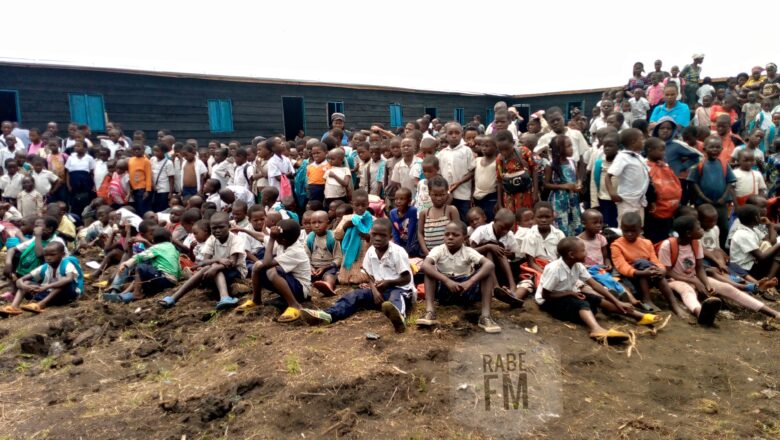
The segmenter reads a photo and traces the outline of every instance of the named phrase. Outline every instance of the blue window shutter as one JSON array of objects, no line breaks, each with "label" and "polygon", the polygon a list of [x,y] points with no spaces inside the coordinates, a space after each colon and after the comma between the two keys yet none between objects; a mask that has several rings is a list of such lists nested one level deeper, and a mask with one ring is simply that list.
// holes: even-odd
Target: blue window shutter
[{"label": "blue window shutter", "polygon": [[401,105],[397,104],[390,104],[390,124],[391,128],[397,128],[402,126],[402,110]]},{"label": "blue window shutter", "polygon": [[233,132],[233,125],[232,104],[232,100],[221,100],[220,103],[220,107],[221,131],[226,132]]},{"label": "blue window shutter", "polygon": [[494,118],[494,112],[493,108],[487,108],[486,111],[486,116],[485,125],[491,124]]},{"label": "blue window shutter", "polygon": [[70,94],[69,98],[71,121],[80,124],[88,124],[88,119],[86,101],[86,96],[82,94]]},{"label": "blue window shutter", "polygon": [[344,106],[343,102],[337,102],[336,105],[336,112],[344,113]]},{"label": "blue window shutter", "polygon": [[463,125],[465,121],[464,120],[464,109],[462,108],[456,108],[454,111],[454,120]]},{"label": "blue window shutter", "polygon": [[99,95],[85,95],[87,123],[92,130],[99,131],[105,131],[105,115],[103,97]]},{"label": "blue window shutter", "polygon": [[209,126],[211,132],[218,132],[220,128],[220,120],[219,116],[220,108],[218,100],[208,100],[208,106]]}]

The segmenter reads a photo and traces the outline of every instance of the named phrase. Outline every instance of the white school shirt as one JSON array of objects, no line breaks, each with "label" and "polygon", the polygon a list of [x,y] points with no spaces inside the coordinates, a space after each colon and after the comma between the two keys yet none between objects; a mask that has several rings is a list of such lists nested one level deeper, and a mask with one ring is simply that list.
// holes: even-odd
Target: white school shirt
[{"label": "white school shirt", "polygon": [[299,239],[289,247],[284,247],[277,244],[275,248],[275,260],[281,269],[287,273],[293,275],[294,278],[299,281],[302,286],[304,297],[308,297],[310,292],[311,280],[311,266],[309,257],[305,249],[303,242]]},{"label": "white school shirt", "polygon": [[649,185],[649,174],[647,165],[643,157],[637,153],[625,150],[621,150],[616,156],[609,168],[608,174],[617,177],[618,183],[618,195],[630,204],[646,206],[646,200],[645,196]]},{"label": "white school shirt", "polygon": [[737,180],[736,181],[735,189],[737,197],[743,197],[749,195],[758,194],[762,190],[766,191],[767,187],[766,183],[761,173],[756,170],[745,171],[739,168],[737,168],[732,170]]},{"label": "white school shirt", "polygon": [[12,178],[7,173],[0,177],[0,190],[2,190],[2,195],[3,197],[15,199],[22,190],[22,181],[24,176],[21,172],[17,172]]},{"label": "white school shirt", "polygon": [[247,274],[245,247],[244,241],[234,233],[229,232],[228,237],[223,244],[212,235],[205,241],[201,252],[204,256],[209,255],[214,259],[229,258],[235,254],[239,254],[238,260],[235,267],[241,274],[244,278]]},{"label": "white school shirt", "polygon": [[[201,180],[203,175],[208,172],[206,165],[200,160],[196,157],[194,170],[195,168],[197,187],[197,191],[200,191],[202,184]],[[183,188],[183,179],[184,169],[188,161],[184,160],[182,162],[182,171],[179,175],[179,178],[176,180],[179,182],[179,186]]]},{"label": "white school shirt", "polygon": [[402,157],[393,167],[391,178],[391,181],[399,183],[401,187],[409,189],[414,194],[415,190],[414,181],[414,177],[420,177],[418,176],[412,176],[411,171],[415,163],[415,158],[413,158],[412,163],[408,166]]},{"label": "white school shirt", "polygon": [[95,168],[95,161],[93,157],[87,154],[86,154],[80,159],[77,154],[73,154],[68,157],[66,162],[65,167],[69,172],[81,171],[92,172]]},{"label": "white school shirt", "polygon": [[643,97],[638,100],[633,97],[628,100],[631,106],[631,115],[634,120],[638,119],[642,119],[647,120],[647,113],[651,108],[647,99]]},{"label": "white school shirt", "polygon": [[740,224],[735,229],[734,235],[731,240],[730,255],[730,261],[748,272],[756,262],[755,257],[750,253],[760,248],[761,241],[760,232],[755,229],[744,226]]},{"label": "white school shirt", "polygon": [[248,162],[236,167],[233,174],[231,185],[242,186],[248,188],[253,176],[255,172],[255,166],[251,163]]},{"label": "white school shirt", "polygon": [[245,186],[233,185],[229,185],[225,188],[233,192],[235,196],[235,200],[241,200],[245,202],[248,208],[255,204],[255,197],[253,193]]},{"label": "white school shirt", "polygon": [[73,279],[74,283],[74,289],[78,295],[81,295],[82,293],[75,283],[78,278],[78,270],[72,261],[67,261],[65,267],[65,274],[60,276],[60,266],[62,262],[55,267],[47,264],[47,270],[43,273],[43,265],[37,267],[30,272],[32,279],[40,285],[43,285],[52,283],[67,277],[70,275],[76,275]]},{"label": "white school shirt", "polygon": [[[454,148],[448,146],[438,152],[437,156],[440,166],[440,172],[450,185],[460,180],[471,171],[475,169],[476,163],[472,150],[462,141]],[[473,180],[464,183],[457,188],[452,193],[452,198],[459,200],[470,200],[472,191]]]},{"label": "white school shirt", "polygon": [[564,262],[562,258],[559,258],[546,265],[540,280],[539,285],[535,293],[535,300],[540,306],[546,301],[543,297],[543,290],[554,291],[575,291],[575,287],[578,281],[584,282],[592,278],[591,277],[586,267],[581,263],[576,263],[570,267]]},{"label": "white school shirt", "polygon": [[716,225],[709,230],[704,232],[701,240],[700,241],[705,250],[711,251],[713,250],[720,249],[719,242],[719,227]]},{"label": "white school shirt", "polygon": [[[566,127],[564,133],[571,141],[573,149],[572,159],[576,164],[582,157],[585,162],[587,160],[586,156],[591,146],[589,145],[580,131]],[[554,137],[558,136],[558,134],[552,131],[550,131],[539,138],[537,145],[534,149],[534,154],[540,154],[548,149],[550,143]]]},{"label": "white school shirt", "polygon": [[[116,143],[109,139],[100,139],[100,145],[106,148],[110,151],[109,159],[114,159],[117,151],[129,149],[129,145],[122,139],[118,140],[121,141]],[[125,142],[124,146],[119,142]]]},{"label": "white school shirt", "polygon": [[[756,148],[751,150],[753,152],[755,161],[758,162],[765,162],[765,158],[764,153],[760,149]],[[743,150],[747,149],[747,145],[743,144],[744,145],[737,146],[734,150],[732,154],[732,159],[737,159],[739,152]],[[734,171],[739,168],[735,168]]]},{"label": "white school shirt", "polygon": [[152,182],[155,187],[155,191],[159,193],[170,193],[171,191],[169,178],[176,175],[173,162],[169,159],[165,158],[161,160],[154,156],[150,159],[152,171]]},{"label": "white school shirt", "polygon": [[[173,159],[174,175],[179,177],[182,173],[182,164],[183,160],[179,157],[176,157]],[[180,179],[176,178],[174,179],[175,193],[181,193],[181,183]]]},{"label": "white school shirt", "polygon": [[481,157],[479,157],[475,160],[476,168],[475,167],[474,189],[473,198],[480,200],[490,194],[498,192],[497,191],[496,159],[487,165],[483,166]]},{"label": "white school shirt", "polygon": [[506,250],[513,252],[516,256],[520,255],[520,249],[517,240],[512,231],[508,231],[504,236],[497,240],[493,227],[493,222],[487,224],[477,227],[470,236],[469,240],[477,245],[480,245],[490,242],[496,242],[502,244]]},{"label": "white school shirt", "polygon": [[280,181],[275,178],[284,175],[288,175],[294,173],[294,168],[290,159],[285,156],[281,156],[274,154],[268,162],[268,178],[270,186],[280,189]]},{"label": "white school shirt", "polygon": [[535,258],[540,257],[552,261],[558,257],[557,250],[557,244],[566,236],[563,232],[553,226],[550,226],[551,230],[545,238],[541,234],[538,230],[538,226],[534,224],[526,234],[523,240],[521,248],[521,253],[525,255],[529,255]]},{"label": "white school shirt", "polygon": [[220,188],[226,188],[232,179],[233,173],[233,165],[228,160],[224,160],[217,164],[215,163],[211,168],[210,176],[220,182]]},{"label": "white school shirt", "polygon": [[380,260],[377,255],[376,250],[373,246],[369,247],[363,261],[362,268],[377,282],[385,280],[395,280],[405,272],[409,272],[410,276],[410,280],[408,284],[400,286],[396,286],[404,291],[406,296],[410,295],[414,290],[411,268],[408,255],[404,249],[390,241],[388,248]]},{"label": "white school shirt", "polygon": [[326,169],[324,176],[325,181],[324,192],[324,198],[336,198],[345,197],[347,194],[347,189],[334,179],[333,176],[336,176],[342,180],[351,176],[351,173],[348,167],[331,167]]},{"label": "white school shirt", "polygon": [[461,277],[469,277],[476,272],[476,268],[484,256],[472,248],[464,245],[457,251],[453,255],[444,243],[435,247],[430,251],[426,259],[435,265],[437,271],[450,278]]},{"label": "white school shirt", "polygon": [[108,174],[107,163],[99,159],[95,159],[94,178],[95,190],[99,189],[105,178]]},{"label": "white school shirt", "polygon": [[52,172],[46,169],[42,169],[41,173],[37,173],[33,170],[30,175],[33,179],[35,183],[35,188],[41,195],[45,196],[49,194],[54,183],[56,183],[59,178]]},{"label": "white school shirt", "polygon": [[16,153],[20,152],[24,152],[24,150],[19,148],[17,142],[17,145],[13,151],[12,151],[5,146],[0,147],[0,168],[2,168],[4,175],[7,171],[5,167],[6,160],[11,159],[15,159]]}]

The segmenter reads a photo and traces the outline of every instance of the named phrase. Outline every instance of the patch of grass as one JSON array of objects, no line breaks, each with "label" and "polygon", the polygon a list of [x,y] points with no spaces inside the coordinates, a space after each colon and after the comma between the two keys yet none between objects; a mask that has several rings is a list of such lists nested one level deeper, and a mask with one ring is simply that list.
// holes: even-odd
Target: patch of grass
[{"label": "patch of grass", "polygon": [[158,326],[158,321],[156,320],[151,320],[151,321],[139,324],[139,327],[146,329],[152,329]]},{"label": "patch of grass", "polygon": [[427,379],[423,376],[421,376],[417,378],[417,388],[418,392],[423,393],[427,392],[428,386]]},{"label": "patch of grass", "polygon": [[55,358],[52,356],[47,356],[47,357],[41,360],[40,365],[42,369],[46,370],[51,368],[55,361]]},{"label": "patch of grass", "polygon": [[780,436],[780,423],[776,423],[775,421],[769,421],[768,423],[764,423],[759,421],[755,421],[758,427],[764,434],[774,437]]},{"label": "patch of grass", "polygon": [[288,374],[293,375],[301,374],[301,370],[298,358],[294,356],[289,356],[285,358],[285,368]]},{"label": "patch of grass", "polygon": [[24,373],[25,372],[30,368],[31,364],[27,362],[23,361],[20,361],[14,369],[14,372],[20,373]]},{"label": "patch of grass", "polygon": [[171,371],[166,369],[161,369],[158,373],[155,379],[158,382],[162,382],[171,381],[173,376]]},{"label": "patch of grass", "polygon": [[229,373],[233,372],[237,372],[239,368],[239,365],[236,363],[232,363],[225,366],[225,371]]}]

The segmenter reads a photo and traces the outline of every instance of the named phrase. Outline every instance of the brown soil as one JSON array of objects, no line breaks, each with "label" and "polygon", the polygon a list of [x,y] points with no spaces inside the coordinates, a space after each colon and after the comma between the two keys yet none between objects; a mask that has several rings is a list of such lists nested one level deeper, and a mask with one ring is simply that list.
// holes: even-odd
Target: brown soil
[{"label": "brown soil", "polygon": [[[379,312],[362,312],[348,320],[325,328],[310,328],[301,324],[283,325],[273,321],[278,312],[269,306],[247,316],[212,312],[214,302],[197,290],[171,310],[162,310],[150,299],[127,305],[104,304],[95,299],[99,293],[90,289],[86,299],[67,307],[49,309],[40,315],[0,320],[0,439],[320,439],[330,438],[483,439],[491,436],[461,423],[461,416],[451,413],[447,358],[452,345],[478,331],[475,313],[457,308],[440,308],[441,327],[433,332],[412,328],[398,336]],[[560,348],[563,396],[563,414],[519,438],[683,439],[780,438],[780,394],[776,397],[780,332],[763,329],[761,316],[732,310],[732,319],[721,318],[717,328],[704,329],[675,317],[655,336],[638,331],[636,350],[628,357],[626,347],[609,347],[590,342],[584,328],[555,321],[528,302],[524,310],[511,310],[495,302],[495,316],[504,329],[538,327],[537,335]],[[315,297],[314,304],[323,308],[334,300]],[[626,326],[625,321],[602,317],[611,326]],[[366,340],[366,331],[379,333],[380,340]],[[416,307],[412,320],[424,307]]]}]

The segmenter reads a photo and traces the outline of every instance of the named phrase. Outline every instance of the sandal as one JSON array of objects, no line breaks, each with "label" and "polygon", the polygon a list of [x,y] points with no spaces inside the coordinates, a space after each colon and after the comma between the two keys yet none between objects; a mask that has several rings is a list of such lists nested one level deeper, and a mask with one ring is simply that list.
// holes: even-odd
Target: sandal
[{"label": "sandal", "polygon": [[336,295],[336,292],[324,281],[317,281],[311,284],[316,289],[326,297],[331,297]]},{"label": "sandal", "polygon": [[606,340],[607,344],[615,344],[624,342],[629,340],[630,336],[623,332],[617,330],[611,329],[604,332],[598,332],[589,334],[590,338],[598,342],[602,342]]},{"label": "sandal", "polygon": [[722,302],[719,298],[711,297],[702,301],[700,311],[697,320],[700,325],[713,326],[716,316],[722,305]]},{"label": "sandal", "polygon": [[238,298],[230,297],[229,297],[221,299],[217,304],[215,309],[219,311],[224,310],[226,310],[235,307],[238,305]]},{"label": "sandal", "polygon": [[131,302],[135,299],[132,292],[126,292],[121,294],[113,293],[107,293],[103,294],[103,300],[108,302],[121,303],[127,304]]},{"label": "sandal", "polygon": [[101,288],[103,288],[108,287],[109,283],[108,280],[101,280],[103,281],[99,281],[92,284],[92,287]]},{"label": "sandal", "polygon": [[405,320],[401,313],[399,309],[389,301],[384,301],[381,306],[382,313],[389,319],[397,333],[401,333],[405,332],[406,328]]},{"label": "sandal", "polygon": [[43,309],[38,303],[32,302],[21,306],[20,308],[25,311],[31,312],[37,314],[42,313]]},{"label": "sandal", "polygon": [[422,317],[416,320],[416,325],[419,326],[428,327],[438,325],[437,317],[435,312],[431,311],[427,311]]},{"label": "sandal", "polygon": [[11,305],[5,305],[7,306],[0,307],[0,316],[5,316],[7,317],[20,315],[24,312],[19,308],[15,307]]},{"label": "sandal", "polygon": [[159,300],[158,301],[158,305],[166,309],[174,307],[176,303],[176,300],[171,296],[166,296]]},{"label": "sandal", "polygon": [[650,326],[661,322],[663,318],[660,316],[648,313],[647,313],[642,316],[642,318],[636,322],[636,325],[643,326]]},{"label": "sandal", "polygon": [[238,313],[245,313],[257,308],[256,304],[252,299],[248,299],[234,310]]},{"label": "sandal", "polygon": [[313,326],[322,325],[326,325],[331,324],[332,320],[332,316],[326,312],[321,310],[307,309],[305,308],[301,310],[301,319],[309,325]]},{"label": "sandal", "polygon": [[287,307],[287,309],[277,318],[277,322],[284,323],[288,323],[293,322],[301,318],[301,314],[300,310],[291,307]]},{"label": "sandal", "polygon": [[489,316],[483,316],[479,318],[478,327],[482,329],[487,333],[492,334],[501,333],[501,327]]},{"label": "sandal", "polygon": [[523,307],[524,301],[515,297],[507,288],[503,287],[496,287],[493,292],[496,299],[509,305],[516,308]]}]

